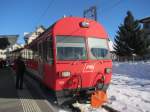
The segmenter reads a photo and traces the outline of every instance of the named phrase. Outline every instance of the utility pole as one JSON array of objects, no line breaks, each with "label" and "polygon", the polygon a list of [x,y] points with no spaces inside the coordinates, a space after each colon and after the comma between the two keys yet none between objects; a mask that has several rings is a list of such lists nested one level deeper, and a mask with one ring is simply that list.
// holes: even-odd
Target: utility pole
[{"label": "utility pole", "polygon": [[89,18],[94,20],[97,21],[97,10],[96,6],[92,6],[88,9],[84,10],[83,15],[85,18]]}]

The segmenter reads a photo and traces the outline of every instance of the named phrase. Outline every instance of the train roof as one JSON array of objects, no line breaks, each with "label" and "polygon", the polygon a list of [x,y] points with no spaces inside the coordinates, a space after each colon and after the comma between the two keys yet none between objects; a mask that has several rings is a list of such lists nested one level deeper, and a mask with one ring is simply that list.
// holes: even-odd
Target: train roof
[{"label": "train roof", "polygon": [[[29,45],[33,46],[31,45],[42,39],[44,39],[51,35],[54,35],[54,37],[57,35],[76,36],[82,36],[86,38],[87,37],[91,37],[104,38],[108,38],[108,35],[105,30],[103,26],[99,23],[93,20],[85,18],[77,17],[67,17],[63,18],[57,21],[52,25],[44,32]],[[84,22],[88,23],[88,26],[85,27],[81,26],[81,22],[82,23]]]},{"label": "train roof", "polygon": [[[99,23],[93,20],[85,18],[77,17],[65,17],[67,18],[63,18],[56,22],[56,23],[53,28],[53,33],[56,35],[70,35],[77,36],[90,37],[88,36],[103,38],[107,38],[108,36],[103,26]],[[87,27],[82,27],[81,24],[82,23],[84,22],[88,23],[89,26]]]}]

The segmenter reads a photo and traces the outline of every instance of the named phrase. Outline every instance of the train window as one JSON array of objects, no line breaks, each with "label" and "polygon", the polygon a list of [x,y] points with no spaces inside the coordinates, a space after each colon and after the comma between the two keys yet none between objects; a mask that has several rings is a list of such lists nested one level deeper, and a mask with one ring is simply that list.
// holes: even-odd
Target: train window
[{"label": "train window", "polygon": [[57,59],[60,60],[83,60],[87,59],[86,50],[85,43],[85,39],[82,37],[65,36],[64,36],[57,36],[57,41],[56,39],[57,43],[56,42],[57,50]]},{"label": "train window", "polygon": [[54,59],[53,56],[53,49],[52,38],[48,38],[47,43],[47,61],[49,64],[53,64]]},{"label": "train window", "polygon": [[25,51],[26,53],[25,58],[28,59],[33,59],[33,51],[30,49],[26,49]]},{"label": "train window", "polygon": [[29,59],[33,59],[33,52],[30,48],[29,53]]},{"label": "train window", "polygon": [[90,59],[110,59],[108,47],[107,40],[106,39],[94,38],[88,38],[88,43],[89,49]]},{"label": "train window", "polygon": [[43,44],[43,58],[44,62],[47,62],[47,41],[44,41]]},{"label": "train window", "polygon": [[39,43],[38,46],[38,52],[39,58],[42,62],[43,57],[42,44],[43,43]]}]

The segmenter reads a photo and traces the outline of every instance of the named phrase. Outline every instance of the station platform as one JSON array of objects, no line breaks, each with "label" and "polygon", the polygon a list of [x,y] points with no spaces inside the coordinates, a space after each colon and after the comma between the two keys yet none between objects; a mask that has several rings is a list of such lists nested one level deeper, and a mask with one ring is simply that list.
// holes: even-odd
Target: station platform
[{"label": "station platform", "polygon": [[2,68],[4,69],[0,69],[0,112],[52,112],[56,111],[56,109],[54,110],[52,105],[40,94],[37,91],[33,86],[29,86],[31,87],[29,89],[24,79],[24,83],[25,82],[22,90],[17,90],[15,87],[15,73],[10,69],[12,68]]}]

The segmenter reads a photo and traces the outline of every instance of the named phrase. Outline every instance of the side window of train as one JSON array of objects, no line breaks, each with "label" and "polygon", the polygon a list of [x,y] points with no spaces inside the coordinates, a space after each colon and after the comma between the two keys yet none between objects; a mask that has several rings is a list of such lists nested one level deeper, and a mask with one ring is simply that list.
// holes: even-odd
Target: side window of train
[{"label": "side window of train", "polygon": [[31,49],[28,50],[29,59],[33,59],[33,50]]},{"label": "side window of train", "polygon": [[33,59],[37,61],[38,59],[38,46],[36,44],[35,47],[33,50]]},{"label": "side window of train", "polygon": [[47,62],[47,54],[48,49],[47,45],[48,47],[47,43],[48,44],[46,40],[44,41],[43,42],[43,61],[46,62]]},{"label": "side window of train", "polygon": [[49,64],[53,64],[54,59],[53,54],[53,48],[52,37],[51,37],[47,39],[47,61]]},{"label": "side window of train", "polygon": [[38,52],[39,60],[42,61],[43,57],[42,47],[42,43],[40,42],[38,45]]}]

